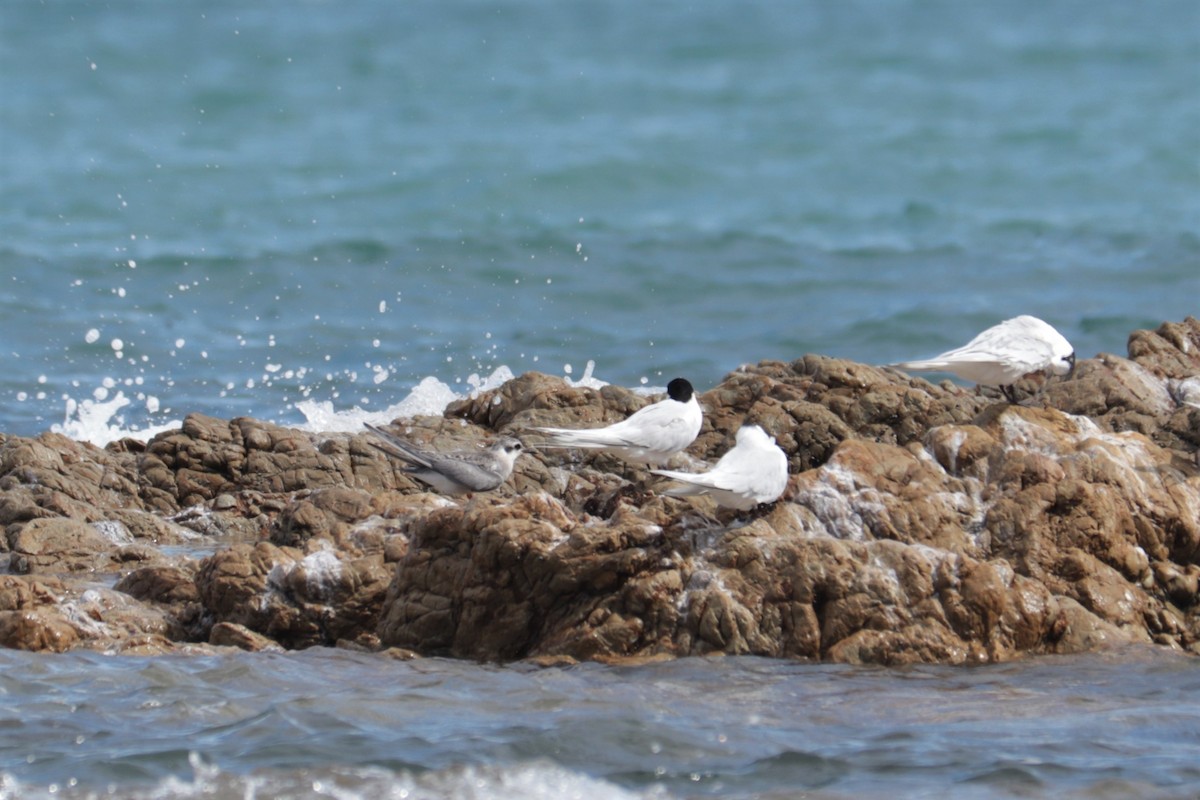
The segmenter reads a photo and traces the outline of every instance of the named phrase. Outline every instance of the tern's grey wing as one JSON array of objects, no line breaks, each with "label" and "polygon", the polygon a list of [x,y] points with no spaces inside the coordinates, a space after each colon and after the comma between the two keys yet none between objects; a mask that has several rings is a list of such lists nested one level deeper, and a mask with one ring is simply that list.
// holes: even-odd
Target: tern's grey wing
[{"label": "tern's grey wing", "polygon": [[503,471],[504,464],[491,448],[484,450],[477,450],[459,451],[445,455],[441,458],[453,460],[473,465],[485,470],[498,473]]},{"label": "tern's grey wing", "polygon": [[414,465],[427,468],[434,468],[429,454],[417,448],[410,443],[380,428],[369,423],[364,423],[365,427],[371,432],[384,440],[397,450],[379,447],[384,451],[396,456]]},{"label": "tern's grey wing", "polygon": [[434,456],[431,460],[431,469],[464,486],[470,491],[481,492],[489,491],[501,485],[508,476],[503,471],[503,465],[497,463],[494,457],[490,458],[486,453],[471,453],[453,456]]}]

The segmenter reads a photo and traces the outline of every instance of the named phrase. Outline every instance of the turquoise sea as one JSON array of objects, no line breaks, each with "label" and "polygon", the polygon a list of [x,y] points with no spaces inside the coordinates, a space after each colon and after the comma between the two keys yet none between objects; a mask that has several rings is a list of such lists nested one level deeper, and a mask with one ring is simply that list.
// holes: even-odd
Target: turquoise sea
[{"label": "turquoise sea", "polygon": [[1084,356],[1123,351],[1130,330],[1197,313],[1200,301],[1200,5],[1190,0],[1137,3],[1060,0],[719,3],[365,2],[15,2],[0,8],[0,348],[0,430],[29,435],[65,421],[72,401],[129,399],[116,422],[139,430],[196,412],[304,423],[298,400],[382,410],[431,377],[459,391],[500,367],[579,377],[590,359],[598,380],[657,388],[679,374],[706,390],[741,363],[819,353],[879,363],[939,353],[1006,317],[1029,312],[1056,325]]},{"label": "turquoise sea", "polygon": [[[195,410],[222,417],[249,415],[312,428],[357,426],[361,414],[436,413],[449,397],[527,370],[653,389],[682,374],[703,392],[740,364],[816,352],[876,363],[937,354],[1003,318],[1030,312],[1056,325],[1083,356],[1124,351],[1128,332],[1200,312],[1200,4],[1191,0],[870,0],[743,3],[317,0],[185,3],[11,0],[0,10],[0,431],[28,436],[53,428],[96,442],[149,433]],[[1168,654],[1040,660],[980,669],[864,670],[736,659],[621,669],[591,665],[561,670],[392,660],[331,651],[191,660],[0,654],[0,796],[423,797],[1194,797],[1200,790],[1200,667]]]}]

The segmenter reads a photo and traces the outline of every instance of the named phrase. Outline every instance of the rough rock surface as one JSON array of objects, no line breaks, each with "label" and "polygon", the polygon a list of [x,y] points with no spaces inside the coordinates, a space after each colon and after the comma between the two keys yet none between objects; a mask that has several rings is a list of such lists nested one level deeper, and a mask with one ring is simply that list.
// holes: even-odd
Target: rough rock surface
[{"label": "rough rock surface", "polygon": [[[1200,322],[1192,318],[1130,335],[1127,358],[1107,354],[1081,361],[1073,380],[1025,380],[1021,406],[945,382],[936,385],[892,370],[817,356],[741,367],[704,395],[705,425],[680,465],[697,469],[721,456],[745,421],[760,424],[787,453],[792,477],[779,503],[738,516],[703,498],[673,499],[656,494],[659,481],[604,454],[538,448],[536,432],[509,482],[494,493],[453,500],[425,492],[361,434],[309,434],[250,419],[219,420],[197,415],[145,444],[126,439],[103,450],[48,433],[35,438],[0,437],[0,646],[57,651],[78,647],[137,653],[335,646],[480,659],[613,659],[733,653],[887,664],[1000,660],[1037,652],[1073,652],[1126,641],[1200,651]],[[598,426],[623,418],[651,400],[619,387],[575,389],[556,378],[530,373],[447,408],[444,416],[407,420],[405,434],[424,446],[460,447],[539,426]]]}]

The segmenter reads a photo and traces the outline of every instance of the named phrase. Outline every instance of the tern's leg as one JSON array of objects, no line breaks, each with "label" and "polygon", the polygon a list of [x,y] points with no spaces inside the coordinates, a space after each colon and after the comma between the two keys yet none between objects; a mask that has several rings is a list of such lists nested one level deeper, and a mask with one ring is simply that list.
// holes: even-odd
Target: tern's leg
[{"label": "tern's leg", "polygon": [[1015,405],[1020,403],[1016,395],[1015,386],[1011,384],[1000,386],[1002,392],[1009,402]]}]

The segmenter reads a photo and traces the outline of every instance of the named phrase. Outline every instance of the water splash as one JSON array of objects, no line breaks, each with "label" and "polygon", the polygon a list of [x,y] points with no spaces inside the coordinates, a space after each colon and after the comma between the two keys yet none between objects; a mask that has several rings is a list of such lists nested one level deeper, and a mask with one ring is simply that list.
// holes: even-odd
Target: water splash
[{"label": "water splash", "polygon": [[145,441],[163,431],[179,428],[180,420],[172,420],[159,424],[140,428],[136,425],[127,425],[124,415],[119,412],[133,402],[119,390],[115,396],[107,400],[86,399],[79,401],[67,398],[63,423],[51,425],[51,431],[79,441],[89,442],[101,447],[123,438],[132,438]]},{"label": "water splash", "polygon": [[[368,410],[357,404],[349,408],[338,408],[332,400],[302,399],[282,409],[283,414],[298,413],[304,420],[292,426],[300,430],[317,433],[358,432],[364,423],[385,424],[399,418],[441,415],[450,403],[496,389],[515,377],[511,368],[502,364],[487,375],[473,373],[454,382],[465,386],[465,391],[457,391],[449,384],[433,376],[426,376],[401,400],[381,410]],[[125,410],[133,405],[133,401],[119,390],[109,399],[95,396],[81,400],[67,397],[63,423],[52,425],[51,430],[76,440],[88,442],[101,447],[123,438],[147,441],[160,433],[180,428],[181,420],[173,419],[157,422],[127,420]],[[595,376],[595,360],[588,360],[583,375],[576,380],[571,378],[572,366],[565,364],[563,380],[568,386],[598,389],[609,384]],[[148,414],[156,414],[162,404],[158,397],[150,396],[143,405]],[[665,391],[662,387],[640,386],[631,390],[643,395],[657,394]],[[278,373],[282,368],[269,364],[268,375]],[[269,421],[291,424],[274,419]]]}]

